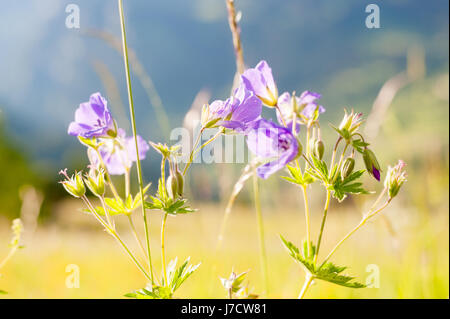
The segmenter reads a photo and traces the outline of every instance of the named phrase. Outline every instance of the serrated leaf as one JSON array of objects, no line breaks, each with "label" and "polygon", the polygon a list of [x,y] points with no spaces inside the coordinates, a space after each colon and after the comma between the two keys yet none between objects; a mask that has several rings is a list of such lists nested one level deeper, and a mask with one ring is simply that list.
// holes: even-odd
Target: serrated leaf
[{"label": "serrated leaf", "polygon": [[328,262],[317,270],[313,275],[318,279],[326,281],[342,286],[350,288],[363,288],[367,286],[356,281],[351,282],[355,277],[350,276],[346,275],[340,275],[347,267],[343,266],[339,267],[330,262]]}]

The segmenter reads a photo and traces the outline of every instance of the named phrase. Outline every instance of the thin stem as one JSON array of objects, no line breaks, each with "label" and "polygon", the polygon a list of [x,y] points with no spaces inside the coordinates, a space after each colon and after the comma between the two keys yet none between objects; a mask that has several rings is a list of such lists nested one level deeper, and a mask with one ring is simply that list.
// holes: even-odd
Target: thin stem
[{"label": "thin stem", "polygon": [[126,199],[130,193],[130,170],[127,168],[125,171],[124,177],[125,181],[125,201]]},{"label": "thin stem", "polygon": [[318,239],[317,244],[317,246],[314,258],[314,265],[317,261],[317,260],[321,243],[323,232],[327,216],[329,205],[330,204],[331,192],[330,190],[327,190],[327,194],[325,206],[324,208],[322,221]]},{"label": "thin stem", "polygon": [[146,257],[147,259],[147,254],[142,243],[141,242],[137,233],[137,231],[135,227],[130,213],[129,215],[127,215],[129,221],[130,227],[135,238],[145,258]]},{"label": "thin stem", "polygon": [[161,232],[161,256],[163,271],[164,281],[164,285],[167,286],[168,285],[166,268],[165,249],[165,230],[166,222],[168,214],[166,213],[165,213],[162,221]]},{"label": "thin stem", "polygon": [[151,278],[135,257],[134,255],[127,246],[122,240],[116,231],[110,227],[105,222],[95,211],[95,210],[89,201],[84,195],[82,199],[89,209],[94,216],[100,223],[105,229],[105,230],[113,236],[123,248],[138,268],[144,275],[147,279],[151,280]]},{"label": "thin stem", "polygon": [[107,208],[104,198],[104,196],[99,196],[99,198],[101,202],[103,208],[105,212],[106,219],[109,226],[113,229],[115,228],[115,227],[110,216],[109,211]]},{"label": "thin stem", "polygon": [[105,173],[106,179],[111,190],[113,194],[116,199],[120,198],[116,189],[113,183],[112,182],[110,175],[102,157],[98,149],[99,148],[93,148],[96,152],[100,162],[100,166],[104,169]]},{"label": "thin stem", "polygon": [[183,176],[185,176],[188,169],[192,163],[194,156],[194,152],[198,145],[201,139],[202,133],[203,133],[205,129],[203,126],[200,130],[196,140],[194,143],[193,147],[190,154],[188,162],[185,167],[183,171]]},{"label": "thin stem", "polygon": [[339,137],[336,142],[333,150],[331,162],[330,167],[330,174],[329,179],[331,176],[331,172],[332,174],[335,158],[337,151],[338,146],[342,139],[342,137]]},{"label": "thin stem", "polygon": [[255,172],[255,174],[253,174],[253,178],[254,202],[257,220],[257,225],[258,233],[260,248],[260,258],[261,268],[263,279],[265,289],[267,294],[269,290],[268,283],[268,276],[267,259],[265,243],[264,236],[264,230],[262,212],[260,202],[259,185],[258,181],[258,177]]},{"label": "thin stem", "polygon": [[387,207],[390,202],[390,198],[378,209],[376,211],[372,212],[369,211],[362,219],[358,225],[356,226],[339,241],[331,251],[325,259],[321,265],[320,268],[326,263],[341,245],[353,234],[365,224],[368,220]]},{"label": "thin stem", "polygon": [[313,276],[309,274],[308,273],[305,277],[305,281],[300,293],[298,297],[298,299],[303,299],[304,295],[305,297],[306,292],[310,286],[313,280]]},{"label": "thin stem", "polygon": [[304,200],[305,215],[306,233],[307,240],[308,254],[309,256],[311,252],[310,224],[310,217],[308,201],[306,186],[301,186]]},{"label": "thin stem", "polygon": [[142,200],[142,214],[144,222],[145,234],[147,245],[147,249],[148,261],[152,285],[154,281],[153,278],[153,270],[151,258],[151,253],[150,240],[147,219],[145,206],[143,202],[144,198],[142,171],[139,155],[136,126],[134,106],[133,99],[131,82],[130,75],[130,70],[128,58],[128,52],[126,36],[124,16],[123,5],[123,0],[118,0],[119,12],[120,16],[122,39],[123,52],[127,86],[128,88],[128,98],[129,106],[132,128],[136,150],[136,159],[138,180],[141,198]]},{"label": "thin stem", "polygon": [[17,245],[15,245],[15,246],[11,248],[8,254],[3,260],[0,264],[0,269],[2,269],[13,255],[14,255],[17,250]]}]

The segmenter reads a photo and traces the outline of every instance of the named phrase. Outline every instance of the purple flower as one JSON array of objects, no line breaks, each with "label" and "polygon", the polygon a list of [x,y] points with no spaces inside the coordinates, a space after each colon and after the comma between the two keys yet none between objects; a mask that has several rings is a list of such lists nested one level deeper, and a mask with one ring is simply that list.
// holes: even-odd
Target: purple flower
[{"label": "purple flower", "polygon": [[322,96],[316,92],[304,91],[300,97],[295,97],[295,102],[292,98],[291,94],[287,92],[283,93],[278,99],[277,107],[277,117],[280,124],[286,123],[287,128],[291,128],[295,117],[296,121],[296,131],[298,131],[300,124],[307,124],[313,118],[316,111],[317,110],[319,114],[325,112],[325,108],[322,106],[314,102]]},{"label": "purple flower", "polygon": [[[136,149],[134,139],[133,137],[126,137],[125,131],[119,128],[116,139],[105,139],[103,144],[99,147],[99,152],[106,167],[106,168],[111,175],[121,175],[131,168],[132,164],[137,160],[136,155]],[[138,142],[139,156],[139,160],[145,159],[146,154],[150,147],[142,137],[138,135],[137,138]],[[90,148],[88,150],[88,155],[92,165],[97,166],[101,163],[98,158],[98,155],[94,149]]]},{"label": "purple flower", "polygon": [[321,105],[316,104],[316,100],[321,98],[321,94],[309,91],[304,91],[297,100],[297,103],[300,108],[301,112],[301,113],[305,118],[309,120],[313,118],[315,112],[316,112],[317,109],[319,114],[320,114],[325,112],[325,108]]},{"label": "purple flower", "polygon": [[269,106],[273,106],[277,105],[278,93],[277,87],[273,78],[272,71],[266,61],[262,60],[257,64],[255,68],[246,70],[241,76],[241,80],[244,84],[248,90],[252,91],[265,105]]},{"label": "purple flower", "polygon": [[68,130],[68,134],[74,136],[81,136],[85,138],[100,137],[114,137],[116,133],[116,129],[114,121],[108,108],[106,99],[103,98],[100,93],[95,93],[90,96],[89,102],[82,103],[76,111],[75,114],[75,121],[70,123]]},{"label": "purple flower", "polygon": [[260,119],[253,124],[251,129],[247,132],[247,144],[250,150],[259,157],[269,159],[269,162],[263,165],[258,167],[257,172],[258,176],[264,179],[268,178],[272,174],[286,166],[286,165],[297,157],[301,151],[301,147],[296,138],[289,129],[279,126],[272,122],[265,119]]},{"label": "purple flower", "polygon": [[262,103],[256,96],[243,85],[241,84],[235,91],[233,96],[225,101],[223,105],[224,113],[228,112],[224,119],[218,123],[220,125],[226,128],[233,129],[239,131],[245,131],[249,126],[253,122],[259,118],[262,111]]}]

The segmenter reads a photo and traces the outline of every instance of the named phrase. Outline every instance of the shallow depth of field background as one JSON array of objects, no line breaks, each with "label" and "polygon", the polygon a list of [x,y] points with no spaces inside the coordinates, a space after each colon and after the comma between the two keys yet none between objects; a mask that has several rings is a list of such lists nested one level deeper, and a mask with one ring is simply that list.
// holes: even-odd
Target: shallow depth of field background
[{"label": "shallow depth of field background", "polygon": [[[408,182],[390,207],[351,238],[334,256],[336,263],[350,266],[347,272],[365,283],[374,264],[379,268],[380,288],[354,290],[320,282],[312,286],[306,297],[315,298],[449,298],[449,126],[448,1],[435,1],[426,4],[419,0],[379,1],[382,29],[370,30],[365,27],[365,2],[358,0],[336,3],[328,1],[262,1],[236,0],[237,9],[242,10],[242,38],[246,65],[253,66],[261,59],[266,59],[272,67],[280,92],[311,90],[322,93],[321,102],[328,111],[320,117],[329,157],[334,135],[327,123],[339,123],[345,106],[372,115],[374,102],[382,86],[397,93],[383,114],[372,121],[380,128],[370,141],[385,171],[401,157],[408,165]],[[65,132],[79,103],[87,100],[91,93],[99,91],[107,97],[120,126],[129,129],[122,57],[100,35],[120,36],[116,1],[41,1],[11,2],[0,11],[0,230],[0,260],[7,254],[11,219],[21,216],[25,224],[24,247],[1,271],[0,289],[8,292],[3,298],[119,298],[128,292],[145,286],[145,279],[131,263],[116,242],[97,225],[92,217],[80,212],[81,205],[62,191],[57,173],[62,168],[83,169],[87,163],[84,148]],[[155,113],[159,97],[169,118],[170,128],[182,127],[185,114],[203,99],[226,99],[236,69],[224,0],[156,1],[124,1],[130,45],[154,86],[143,85],[136,74],[132,74],[139,133],[149,141],[169,141]],[[227,296],[218,279],[232,272],[250,270],[249,281],[255,293],[262,293],[255,214],[252,207],[251,185],[247,185],[239,196],[227,226],[223,248],[216,254],[214,249],[226,202],[243,164],[195,164],[187,181],[187,194],[198,213],[167,219],[167,258],[190,259],[203,264],[177,293],[175,297],[218,298]],[[269,263],[270,291],[267,297],[292,298],[297,296],[304,278],[303,270],[286,253],[279,239],[280,234],[297,244],[304,236],[303,204],[300,190],[274,176],[261,184],[262,199]],[[323,244],[322,257],[356,223],[376,195],[346,199],[342,206],[332,201]],[[314,239],[317,235],[325,192],[316,186],[310,191]],[[159,240],[160,212],[149,211],[153,260],[159,274]],[[145,180],[157,183],[160,157],[152,150],[143,164]],[[81,26],[79,30],[67,29],[65,8],[70,2],[80,5]],[[66,288],[66,266],[76,264],[80,270],[80,289]],[[137,252],[125,218],[117,217],[119,231]],[[368,189],[381,191],[382,185],[367,178]],[[134,218],[141,231],[141,215],[136,211]]]}]

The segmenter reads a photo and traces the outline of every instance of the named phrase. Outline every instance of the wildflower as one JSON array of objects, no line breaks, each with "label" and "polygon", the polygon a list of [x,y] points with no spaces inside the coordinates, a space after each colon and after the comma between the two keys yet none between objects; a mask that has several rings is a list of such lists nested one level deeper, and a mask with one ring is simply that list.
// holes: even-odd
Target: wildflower
[{"label": "wildflower", "polygon": [[295,117],[299,121],[295,124],[303,124],[307,125],[311,121],[317,120],[318,115],[325,112],[325,108],[321,105],[316,104],[316,99],[320,99],[321,95],[317,93],[309,91],[305,91],[298,97],[287,92],[283,93],[278,99],[278,106],[277,115],[279,123],[283,123],[283,119],[286,123],[287,127],[291,127],[293,121]]},{"label": "wildflower", "polygon": [[76,111],[75,114],[75,121],[70,123],[68,130],[68,134],[74,136],[80,136],[85,138],[100,137],[116,137],[116,125],[107,106],[107,101],[102,97],[100,93],[95,93],[90,96],[89,102],[82,103]]},{"label": "wildflower", "polygon": [[380,181],[380,170],[381,172],[380,166],[374,153],[370,149],[366,148],[365,149],[363,155],[363,159],[367,170],[369,174],[373,176],[376,180]]},{"label": "wildflower", "polygon": [[257,64],[255,68],[246,70],[241,77],[241,81],[245,86],[249,90],[253,92],[266,106],[272,107],[277,105],[278,95],[278,91],[275,82],[273,78],[272,71],[266,61],[262,60]]},{"label": "wildflower", "polygon": [[343,119],[339,127],[339,130],[345,134],[344,138],[348,139],[349,138],[350,138],[352,134],[356,132],[359,127],[362,123],[362,113],[354,113],[353,109],[349,115],[345,109],[345,114]]},{"label": "wildflower", "polygon": [[262,103],[257,97],[242,84],[234,91],[234,95],[225,101],[215,100],[209,107],[207,111],[204,111],[206,120],[202,120],[202,123],[206,123],[207,127],[220,126],[239,131],[244,131],[248,128],[250,123],[251,123],[259,118],[262,110]]},{"label": "wildflower", "polygon": [[[98,147],[98,151],[110,175],[121,175],[131,168],[132,164],[137,161],[135,141],[133,137],[126,137],[125,131],[119,128],[115,139],[105,139],[102,144]],[[150,147],[142,137],[138,135],[137,137],[139,153],[139,160],[145,159],[146,154]],[[99,160],[97,153],[93,148],[88,148],[88,155],[92,165],[97,167],[102,163]]]},{"label": "wildflower", "polygon": [[272,122],[265,119],[260,119],[254,123],[252,127],[247,134],[247,144],[250,150],[258,156],[262,158],[270,159],[270,161],[263,165],[258,167],[257,172],[259,177],[265,179],[277,171],[281,169],[301,154],[302,149],[301,145],[289,129],[277,125]]},{"label": "wildflower", "polygon": [[85,195],[85,188],[82,177],[81,176],[81,172],[76,173],[70,177],[69,177],[67,173],[67,169],[66,169],[59,171],[59,174],[63,175],[66,179],[60,182],[68,193],[75,197],[79,198]]},{"label": "wildflower", "polygon": [[385,186],[388,190],[389,198],[391,199],[395,197],[398,193],[400,189],[403,184],[407,179],[405,178],[407,177],[405,169],[406,165],[406,163],[401,160],[399,160],[396,166],[392,167],[388,166],[388,171],[386,176],[384,184]]},{"label": "wildflower", "polygon": [[103,196],[105,192],[105,179],[104,175],[105,173],[104,171],[101,167],[98,171],[95,169],[91,169],[88,175],[87,173],[84,180],[85,183],[94,195],[99,196]]}]

